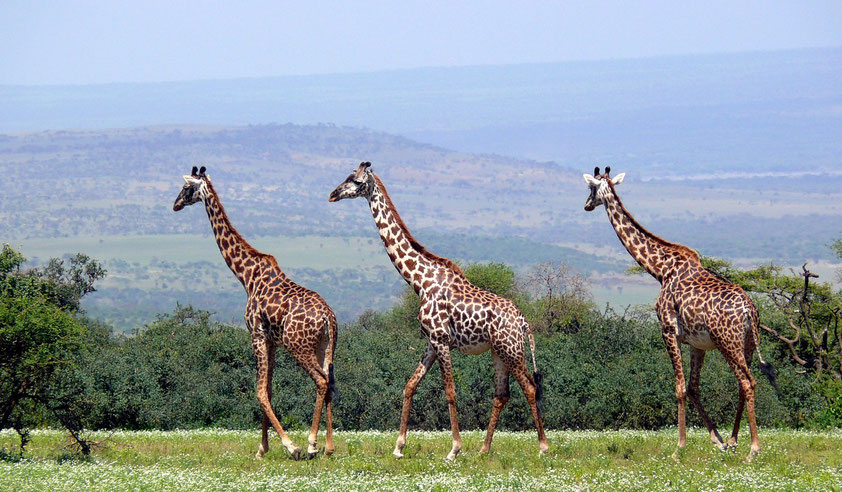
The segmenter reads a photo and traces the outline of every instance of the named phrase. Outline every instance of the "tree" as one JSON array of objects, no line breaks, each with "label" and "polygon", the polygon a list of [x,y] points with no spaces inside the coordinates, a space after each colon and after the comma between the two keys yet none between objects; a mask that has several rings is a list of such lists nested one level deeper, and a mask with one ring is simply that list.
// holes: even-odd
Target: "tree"
[{"label": "tree", "polygon": [[74,355],[82,346],[86,331],[84,323],[76,315],[81,297],[93,290],[93,282],[106,273],[97,262],[83,255],[78,255],[70,260],[70,268],[65,269],[62,260],[52,260],[46,269],[21,270],[26,258],[8,245],[4,245],[0,257],[0,428],[14,427],[21,437],[21,453],[27,441],[28,429],[34,425],[45,423],[52,417],[66,427],[86,454],[90,450],[87,442],[78,436],[83,423],[75,409],[74,392],[60,392],[62,370],[71,365]]},{"label": "tree", "polygon": [[99,263],[86,255],[79,253],[69,258],[66,265],[65,260],[53,258],[42,268],[32,268],[22,273],[21,268],[27,259],[8,245],[4,244],[0,257],[0,291],[9,296],[42,297],[62,309],[77,313],[80,309],[80,301],[83,296],[96,290],[92,284],[105,276],[106,272]]},{"label": "tree", "polygon": [[563,332],[572,333],[578,329],[580,319],[591,307],[591,295],[588,289],[586,277],[573,270],[569,265],[561,262],[548,262],[536,266],[526,275],[525,284],[526,289],[532,293],[535,299],[532,306],[533,329],[547,333],[556,332]]},{"label": "tree", "polygon": [[515,271],[510,267],[502,263],[488,262],[490,263],[474,263],[468,266],[463,270],[466,276],[471,283],[480,288],[494,293],[500,296],[513,300],[518,296],[519,290],[515,280]]}]

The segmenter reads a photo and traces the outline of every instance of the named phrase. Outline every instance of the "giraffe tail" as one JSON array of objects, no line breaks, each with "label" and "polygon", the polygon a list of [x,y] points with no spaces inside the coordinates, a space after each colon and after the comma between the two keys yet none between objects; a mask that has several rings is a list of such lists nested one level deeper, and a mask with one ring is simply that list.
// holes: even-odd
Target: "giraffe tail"
[{"label": "giraffe tail", "polygon": [[529,340],[533,366],[533,379],[536,386],[536,404],[540,412],[542,413],[543,388],[543,375],[538,370],[536,360],[536,352],[534,335],[529,324],[523,318],[523,328],[526,332],[527,336]]},{"label": "giraffe tail", "polygon": [[328,391],[325,399],[326,403],[338,402],[339,398],[334,375],[333,356],[335,349],[337,334],[337,322],[334,314],[332,312],[326,321],[326,328],[329,339],[326,351],[326,358],[328,361]]},{"label": "giraffe tail", "polygon": [[760,351],[759,334],[759,323],[754,323],[751,325],[755,344],[756,351],[758,356],[761,371],[767,378],[777,393],[780,395],[780,390],[777,384],[776,379],[775,368],[769,363],[765,362]]}]

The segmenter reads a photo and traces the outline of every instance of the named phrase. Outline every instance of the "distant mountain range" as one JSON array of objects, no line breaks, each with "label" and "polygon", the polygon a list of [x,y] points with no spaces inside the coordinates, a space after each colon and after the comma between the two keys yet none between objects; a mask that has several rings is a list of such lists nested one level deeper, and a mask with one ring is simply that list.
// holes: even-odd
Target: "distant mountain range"
[{"label": "distant mountain range", "polygon": [[350,125],[400,135],[446,148],[475,153],[492,153],[577,167],[595,162],[616,162],[635,169],[667,174],[738,169],[754,171],[838,170],[842,148],[842,47],[773,52],[665,57],[635,60],[418,69],[368,73],[206,81],[74,86],[0,86],[0,133],[53,129],[96,129],[167,124],[235,125],[277,123]]}]

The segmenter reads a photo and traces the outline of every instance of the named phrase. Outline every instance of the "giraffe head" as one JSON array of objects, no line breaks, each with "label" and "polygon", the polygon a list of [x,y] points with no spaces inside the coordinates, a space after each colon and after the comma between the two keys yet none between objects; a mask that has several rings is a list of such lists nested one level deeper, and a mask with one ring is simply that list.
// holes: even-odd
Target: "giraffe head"
[{"label": "giraffe head", "polygon": [[594,171],[594,175],[584,174],[583,177],[590,189],[590,194],[583,208],[587,211],[591,211],[604,203],[604,197],[610,192],[609,181],[614,185],[621,184],[626,174],[622,173],[613,178],[609,177],[610,171],[610,167],[606,167],[604,173],[600,175],[599,167],[595,167]]},{"label": "giraffe head", "polygon": [[371,162],[362,162],[357,169],[346,178],[329,196],[329,201],[334,202],[343,199],[361,197],[369,198],[374,188],[374,175],[369,169]]},{"label": "giraffe head", "polygon": [[173,210],[177,212],[185,207],[201,201],[207,193],[207,186],[206,182],[209,178],[205,173],[206,168],[203,165],[200,170],[194,165],[190,175],[182,176],[185,182],[173,205]]}]

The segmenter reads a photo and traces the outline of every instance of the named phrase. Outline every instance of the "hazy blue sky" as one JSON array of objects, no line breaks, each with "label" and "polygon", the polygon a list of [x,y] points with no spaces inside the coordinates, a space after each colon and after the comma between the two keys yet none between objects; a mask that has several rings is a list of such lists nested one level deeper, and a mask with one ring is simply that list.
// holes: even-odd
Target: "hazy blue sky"
[{"label": "hazy blue sky", "polygon": [[0,84],[46,84],[184,80],[366,71],[399,68],[644,57],[669,54],[709,53],[842,45],[842,1],[709,1],[705,2],[649,1],[617,2],[602,1],[564,2],[492,1],[483,2],[437,1],[357,1],[235,2],[164,0],[43,2],[35,0],[1,0],[0,5]]}]

